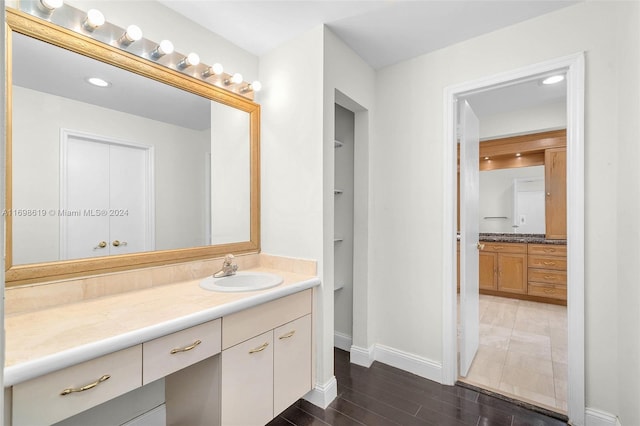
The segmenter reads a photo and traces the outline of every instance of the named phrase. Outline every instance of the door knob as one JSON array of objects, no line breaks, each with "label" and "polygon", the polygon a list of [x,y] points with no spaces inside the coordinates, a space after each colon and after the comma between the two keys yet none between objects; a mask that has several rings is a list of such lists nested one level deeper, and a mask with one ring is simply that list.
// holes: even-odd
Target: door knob
[{"label": "door knob", "polygon": [[477,244],[477,249],[479,250],[483,250],[485,248],[485,244],[481,244],[479,241]]}]

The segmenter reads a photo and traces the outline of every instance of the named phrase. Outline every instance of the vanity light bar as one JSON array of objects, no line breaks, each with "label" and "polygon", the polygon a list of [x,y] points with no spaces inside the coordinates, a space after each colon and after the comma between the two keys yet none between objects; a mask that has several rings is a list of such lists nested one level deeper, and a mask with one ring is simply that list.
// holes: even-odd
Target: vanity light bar
[{"label": "vanity light bar", "polygon": [[[125,29],[107,22],[104,15],[98,9],[91,9],[86,12],[63,3],[65,0],[37,0],[33,1],[19,1],[20,10],[31,15],[48,21],[54,24],[82,34],[96,40],[120,49],[126,49],[129,53],[155,62],[165,67],[173,69],[210,84],[241,95],[252,100],[255,92],[259,91],[262,87],[259,81],[245,82],[241,74],[237,73],[225,73],[221,64],[217,63],[211,66],[201,63],[197,54],[193,53],[186,55],[175,52],[173,44],[168,40],[163,40],[158,43],[143,38],[141,29],[135,25],[130,25]],[[63,12],[54,12],[62,8]]]}]

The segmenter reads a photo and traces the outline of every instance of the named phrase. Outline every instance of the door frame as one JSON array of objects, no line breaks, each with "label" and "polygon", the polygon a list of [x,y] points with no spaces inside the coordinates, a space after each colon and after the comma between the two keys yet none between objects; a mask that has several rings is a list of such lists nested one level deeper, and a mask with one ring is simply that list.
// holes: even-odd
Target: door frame
[{"label": "door frame", "polygon": [[[59,154],[60,160],[59,203],[59,209],[66,209],[67,201],[67,149],[69,138],[77,138],[86,139],[94,143],[103,143],[103,144],[124,146],[137,149],[141,149],[145,152],[146,174],[145,179],[146,207],[146,238],[145,245],[148,250],[155,250],[155,207],[154,154],[154,147],[152,146],[100,135],[64,128],[60,128],[60,150]],[[67,222],[64,217],[60,217],[59,226],[59,259],[66,259],[66,240]]]},{"label": "door frame", "polygon": [[567,400],[569,420],[575,425],[585,425],[585,397],[584,278],[584,78],[585,66],[584,51],[570,55],[450,86],[444,88],[444,132],[443,221],[443,328],[442,379],[445,384],[453,385],[458,378],[457,353],[456,253],[456,217],[457,201],[455,196],[456,178],[457,99],[462,96],[486,91],[533,79],[549,73],[561,71],[566,73],[567,91],[567,251],[568,268],[567,272],[568,360]]}]

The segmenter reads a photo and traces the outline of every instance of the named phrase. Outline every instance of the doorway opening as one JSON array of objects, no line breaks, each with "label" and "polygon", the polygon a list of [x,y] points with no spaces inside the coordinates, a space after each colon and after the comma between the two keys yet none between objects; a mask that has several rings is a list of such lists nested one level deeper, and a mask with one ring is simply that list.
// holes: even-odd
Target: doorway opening
[{"label": "doorway opening", "polygon": [[[456,178],[456,149],[458,114],[457,101],[476,95],[534,80],[554,73],[563,73],[567,79],[566,104],[566,152],[567,180],[566,187],[567,213],[567,300],[567,375],[566,410],[570,421],[581,425],[584,421],[584,293],[583,288],[584,264],[584,243],[583,228],[584,224],[583,131],[583,111],[584,61],[583,53],[571,56],[447,88],[445,92],[446,120],[445,157],[446,165],[445,184],[445,233],[444,237],[445,257],[443,274],[446,282],[456,283],[456,216],[457,202],[454,194]],[[444,329],[443,378],[445,383],[454,384],[460,372],[458,366],[457,316],[458,312],[456,285],[444,291]],[[474,240],[461,241],[461,250],[480,249],[483,243],[476,234]],[[473,306],[469,309],[466,303],[474,298],[466,298],[465,303],[461,302],[460,313],[463,317],[466,312],[473,312]],[[528,249],[524,252],[505,257],[510,262],[515,259],[523,262]],[[511,268],[511,272],[520,271],[525,273],[529,263],[523,263]],[[461,264],[461,293],[466,287],[464,272],[465,266]],[[491,220],[504,220],[501,216],[512,216],[512,214],[486,215]],[[466,208],[464,199],[460,201],[462,211]],[[465,339],[465,330],[461,330],[461,339]],[[476,310],[481,303],[476,296]],[[481,317],[479,313],[475,319],[477,325]],[[528,278],[523,278],[524,282],[528,285]],[[464,255],[459,259],[463,263]],[[465,166],[461,160],[461,168]]]}]

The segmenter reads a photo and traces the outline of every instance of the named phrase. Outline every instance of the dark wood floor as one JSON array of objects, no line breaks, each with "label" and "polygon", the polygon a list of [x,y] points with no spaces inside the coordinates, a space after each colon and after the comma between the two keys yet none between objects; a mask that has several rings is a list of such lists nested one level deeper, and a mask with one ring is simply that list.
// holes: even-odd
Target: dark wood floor
[{"label": "dark wood floor", "polygon": [[540,426],[566,425],[566,423],[526,409],[506,401],[469,389],[457,386],[444,386],[392,367],[376,362],[368,369],[350,363],[348,352],[335,349],[335,373],[338,385],[338,396],[325,411],[303,400],[298,401],[269,423],[269,426],[346,425],[464,425],[519,426],[523,425]]}]

